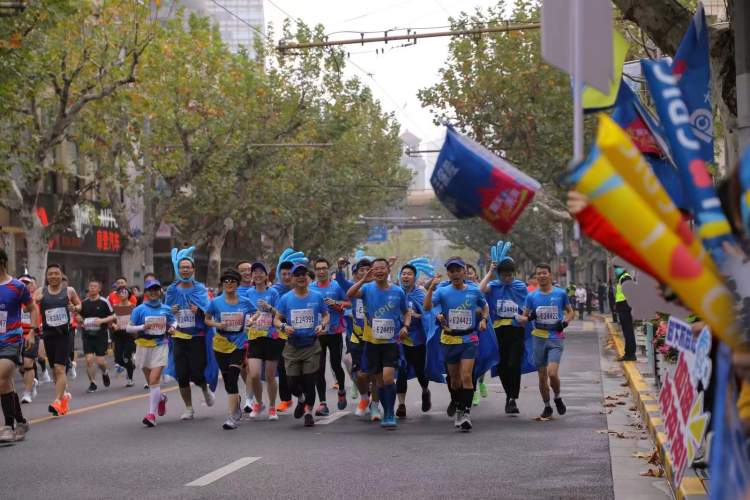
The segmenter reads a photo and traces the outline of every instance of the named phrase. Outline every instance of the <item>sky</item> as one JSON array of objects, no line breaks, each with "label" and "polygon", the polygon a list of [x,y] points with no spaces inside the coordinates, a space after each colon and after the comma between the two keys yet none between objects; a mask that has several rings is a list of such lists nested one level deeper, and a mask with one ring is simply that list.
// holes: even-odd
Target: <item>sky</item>
[{"label": "sky", "polygon": [[[443,140],[441,127],[435,125],[428,109],[422,107],[416,92],[438,82],[438,72],[448,56],[449,37],[419,39],[416,45],[394,48],[403,42],[376,43],[345,46],[352,64],[347,64],[345,72],[348,76],[357,76],[372,89],[373,93],[386,111],[394,112],[403,130],[409,130],[428,144],[422,146],[431,148]],[[273,23],[275,32],[288,14],[302,20],[309,25],[323,24],[330,35],[329,39],[358,38],[361,31],[377,31],[366,36],[381,36],[385,30],[397,27],[419,28],[449,26],[449,17],[456,16],[462,11],[473,12],[477,7],[484,8],[497,4],[495,0],[264,0],[266,23]],[[417,29],[417,32],[442,31],[446,28]],[[435,158],[426,157],[428,164],[433,163]],[[376,49],[382,49],[386,52],[376,55]],[[332,34],[343,30],[356,32]]]}]

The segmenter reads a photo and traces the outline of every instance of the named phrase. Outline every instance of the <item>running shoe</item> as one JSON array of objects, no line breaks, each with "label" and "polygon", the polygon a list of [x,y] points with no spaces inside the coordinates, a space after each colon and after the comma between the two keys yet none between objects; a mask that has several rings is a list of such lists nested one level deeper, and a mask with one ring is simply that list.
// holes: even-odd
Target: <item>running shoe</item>
[{"label": "running shoe", "polygon": [[483,382],[479,382],[478,387],[479,385],[479,390],[482,398],[486,398],[488,395],[488,390],[486,384]]},{"label": "running shoe", "polygon": [[222,427],[225,430],[232,430],[237,429],[238,426],[234,418],[230,416],[223,424]]},{"label": "running shoe", "polygon": [[369,407],[370,413],[370,417],[371,421],[375,422],[376,421],[381,421],[382,417],[382,415],[379,407],[379,403],[374,401],[371,401]]},{"label": "running shoe", "polygon": [[320,404],[315,412],[315,416],[326,417],[330,415],[330,411],[328,408],[326,403],[320,403]]},{"label": "running shoe", "polygon": [[194,417],[195,413],[193,408],[187,408],[182,414],[180,417],[181,420],[190,420],[194,419]]},{"label": "running shoe", "polygon": [[33,382],[32,389],[31,397],[34,398],[36,398],[38,391],[39,381],[35,378]]},{"label": "running shoe", "polygon": [[163,417],[166,413],[166,404],[168,399],[166,395],[162,393],[160,400],[158,404],[157,412],[158,416]]},{"label": "running shoe", "polygon": [[397,427],[397,423],[396,418],[393,414],[388,416],[384,417],[382,421],[381,422],[381,427],[391,430],[395,429]]},{"label": "running shoe", "polygon": [[288,410],[292,405],[292,401],[290,400],[288,401],[281,401],[277,407],[276,408],[277,412],[281,412],[282,413]]},{"label": "running shoe", "polygon": [[430,411],[432,405],[431,400],[431,393],[428,389],[424,389],[422,393],[422,406],[421,408],[423,412],[427,412]]},{"label": "running shoe", "polygon": [[133,387],[134,385],[134,381],[132,379],[128,378],[126,381],[126,387]]},{"label": "running shoe", "polygon": [[268,420],[272,421],[276,421],[279,419],[276,408],[272,406],[268,408]]},{"label": "running shoe", "polygon": [[51,378],[48,369],[45,369],[42,375],[42,383],[51,383]]},{"label": "running shoe", "polygon": [[9,426],[4,426],[0,428],[0,443],[11,443],[16,441],[16,434],[13,428]]},{"label": "running shoe", "polygon": [[511,398],[506,401],[505,409],[505,413],[508,414],[516,414],[520,413],[520,411],[515,400]]},{"label": "running shoe", "polygon": [[265,408],[264,404],[255,402],[257,403],[253,403],[252,408],[250,415],[249,415],[251,419],[259,419],[261,416]]},{"label": "running shoe", "polygon": [[455,414],[457,409],[456,405],[454,401],[451,401],[448,406],[446,410],[447,415],[450,417],[454,417]]},{"label": "running shoe", "polygon": [[150,427],[155,427],[156,425],[156,417],[153,413],[149,413],[143,418],[142,422],[145,426]]},{"label": "running shoe", "polygon": [[462,421],[463,423],[464,414],[464,410],[462,409],[458,409],[458,407],[454,415],[454,425],[456,428],[460,428]]},{"label": "running shoe", "polygon": [[364,416],[365,415],[369,405],[369,400],[367,399],[360,399],[360,400],[355,411],[355,416],[360,417]]},{"label": "running shoe", "polygon": [[312,414],[312,409],[310,406],[306,406],[306,410],[304,414],[304,426],[306,427],[310,427],[314,426],[315,422],[314,418]]},{"label": "running shoe", "polygon": [[566,407],[564,403],[563,402],[562,398],[558,397],[559,398],[554,398],[554,402],[556,407],[557,413],[560,415],[564,415],[566,412]]},{"label": "running shoe", "polygon": [[[305,414],[305,409],[304,400],[301,400],[299,398],[293,414],[295,419],[303,418],[301,417]],[[277,410],[278,412],[278,407]]]},{"label": "running shoe", "polygon": [[479,406],[479,405],[481,401],[481,395],[478,389],[474,393],[472,402],[472,406]]},{"label": "running shoe", "polygon": [[402,403],[400,403],[395,413],[395,416],[399,418],[406,418],[406,405]]},{"label": "running shoe", "polygon": [[124,367],[116,363],[115,363],[114,367],[117,378],[118,377],[122,376],[123,372],[124,374],[125,369]]},{"label": "running shoe", "polygon": [[470,432],[473,426],[471,421],[470,416],[468,413],[464,413],[459,428],[461,432]]},{"label": "running shoe", "polygon": [[549,406],[545,406],[543,411],[540,416],[541,418],[548,419],[552,417],[553,413],[552,408]]},{"label": "running shoe", "polygon": [[48,407],[48,411],[55,416],[60,416],[64,415],[63,407],[61,402],[58,400],[54,400]]},{"label": "running shoe", "polygon": [[353,383],[350,389],[350,398],[356,400],[359,396],[359,392],[357,387],[356,384]]},{"label": "running shoe", "polygon": [[205,402],[208,407],[212,407],[214,405],[215,401],[215,396],[213,392],[209,390],[207,386],[203,391],[204,399]]},{"label": "running shoe", "polygon": [[86,392],[89,393],[93,393],[97,391],[98,389],[97,385],[93,382],[91,382]]},{"label": "running shoe", "polygon": [[24,391],[20,401],[22,405],[23,404],[29,404],[32,402],[32,398],[31,394],[27,391]]},{"label": "running shoe", "polygon": [[72,396],[69,392],[65,391],[63,395],[63,398],[61,403],[63,411],[63,415],[67,414],[69,410],[69,403],[71,399],[72,401]]},{"label": "running shoe", "polygon": [[251,413],[253,404],[254,398],[246,398],[245,403],[243,407],[243,411],[246,413]]},{"label": "running shoe", "polygon": [[17,422],[15,428],[15,435],[16,441],[20,441],[24,439],[30,428],[28,422]]},{"label": "running shoe", "polygon": [[344,410],[347,406],[347,402],[346,391],[344,390],[339,390],[338,393],[338,397],[337,408],[340,410]]},{"label": "running shoe", "polygon": [[102,378],[103,384],[105,387],[109,387],[111,383],[110,377],[108,373],[109,372],[106,372],[102,373]]},{"label": "running shoe", "polygon": [[69,372],[71,380],[75,380],[77,377],[77,372],[76,370],[77,364],[74,360],[73,362],[71,362],[70,370]]},{"label": "running shoe", "polygon": [[147,382],[145,385],[144,383],[143,389],[145,390],[149,390],[149,385]]}]

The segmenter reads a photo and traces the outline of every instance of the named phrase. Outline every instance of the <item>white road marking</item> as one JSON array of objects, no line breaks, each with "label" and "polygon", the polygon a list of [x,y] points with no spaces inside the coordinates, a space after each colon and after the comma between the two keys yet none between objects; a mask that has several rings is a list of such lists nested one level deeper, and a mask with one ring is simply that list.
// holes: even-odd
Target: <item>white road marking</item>
[{"label": "white road marking", "polygon": [[316,421],[315,425],[327,425],[351,413],[350,411],[338,411],[327,417],[320,420]]},{"label": "white road marking", "polygon": [[191,482],[186,484],[186,486],[196,486],[200,487],[208,485],[227,475],[240,469],[260,459],[262,457],[243,457],[229,464],[207,474]]}]

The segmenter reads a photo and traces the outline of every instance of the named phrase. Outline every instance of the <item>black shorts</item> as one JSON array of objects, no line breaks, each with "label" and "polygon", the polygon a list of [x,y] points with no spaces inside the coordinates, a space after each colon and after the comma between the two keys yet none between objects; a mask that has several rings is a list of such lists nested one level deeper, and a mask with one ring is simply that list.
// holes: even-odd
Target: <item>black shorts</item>
[{"label": "black shorts", "polygon": [[279,361],[281,358],[285,343],[283,340],[266,337],[260,337],[262,338],[253,339],[248,341],[248,358],[255,359],[259,359],[267,361]]},{"label": "black shorts", "polygon": [[17,366],[21,366],[21,356],[22,344],[9,344],[0,346],[0,359],[7,359],[13,362]]},{"label": "black shorts", "polygon": [[105,333],[99,333],[95,335],[89,335],[83,332],[82,339],[84,354],[94,354],[97,356],[105,356],[108,348],[108,335]]},{"label": "black shorts", "polygon": [[35,336],[34,340],[35,340],[33,346],[29,349],[26,348],[25,339],[24,337],[24,345],[22,349],[22,358],[36,359],[38,356],[39,348],[39,344],[41,340],[40,336]]},{"label": "black shorts", "polygon": [[184,388],[189,386],[191,381],[196,385],[201,386],[205,384],[205,376],[204,371],[206,367],[206,342],[204,337],[199,336],[188,339],[174,338],[172,355],[174,360],[175,372],[179,387]]},{"label": "black shorts", "polygon": [[223,353],[214,351],[214,353],[218,366],[221,372],[227,372],[230,366],[232,365],[240,367],[243,365],[246,354],[246,349],[237,349],[231,353]]},{"label": "black shorts", "polygon": [[70,345],[72,334],[69,332],[65,334],[54,333],[54,334],[44,335],[44,343],[48,361],[50,366],[58,365],[63,366],[67,366],[69,360],[70,350]]},{"label": "black shorts", "polygon": [[350,354],[352,362],[352,373],[361,371],[362,367],[362,359],[364,347],[364,343],[361,341],[358,343],[349,343],[349,347],[348,352]]},{"label": "black shorts", "polygon": [[370,374],[378,374],[382,372],[385,367],[395,368],[398,366],[400,357],[398,344],[394,343],[384,344],[375,344],[367,342],[365,349],[365,353],[367,364],[367,372]]}]

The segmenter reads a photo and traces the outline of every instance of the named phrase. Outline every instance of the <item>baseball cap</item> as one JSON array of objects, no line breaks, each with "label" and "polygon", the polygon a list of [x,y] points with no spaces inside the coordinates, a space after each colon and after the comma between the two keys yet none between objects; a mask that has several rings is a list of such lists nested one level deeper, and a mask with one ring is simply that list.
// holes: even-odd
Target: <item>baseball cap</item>
[{"label": "baseball cap", "polygon": [[144,290],[147,290],[153,288],[161,288],[161,283],[156,279],[149,279],[145,281],[144,286]]},{"label": "baseball cap", "polygon": [[264,263],[260,262],[254,262],[251,266],[251,272],[252,272],[259,268],[263,270],[266,274],[268,274],[268,270],[266,265]]},{"label": "baseball cap", "polygon": [[18,280],[24,283],[31,283],[34,279],[31,275],[27,274],[26,274],[19,276]]},{"label": "baseball cap", "polygon": [[453,265],[457,265],[463,268],[466,268],[466,266],[463,260],[463,259],[456,257],[457,258],[452,258],[447,261],[446,260],[445,267],[447,269]]},{"label": "baseball cap", "polygon": [[302,270],[306,273],[308,270],[306,264],[299,262],[301,263],[295,263],[291,269],[292,274],[295,274],[297,271]]}]

